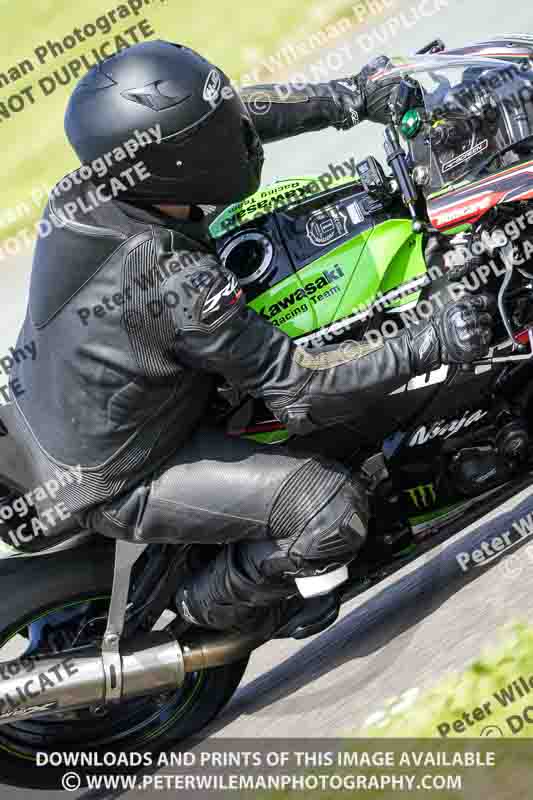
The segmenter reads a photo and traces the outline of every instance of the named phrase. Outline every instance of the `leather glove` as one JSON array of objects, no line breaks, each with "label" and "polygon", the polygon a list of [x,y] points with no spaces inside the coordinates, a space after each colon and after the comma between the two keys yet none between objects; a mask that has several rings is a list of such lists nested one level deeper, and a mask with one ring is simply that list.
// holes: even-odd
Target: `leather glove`
[{"label": "leather glove", "polygon": [[390,121],[388,103],[393,89],[399,84],[400,80],[399,76],[389,77],[385,76],[378,81],[372,81],[371,78],[391,64],[390,58],[383,55],[377,57],[364,67],[358,75],[340,80],[331,81],[337,103],[340,107],[342,115],[341,119],[333,125],[338,129],[349,129],[363,119],[386,124]]},{"label": "leather glove", "polygon": [[493,300],[490,296],[483,294],[472,296],[466,296],[444,308],[436,323],[441,345],[441,357],[442,363],[469,363],[487,355],[492,337],[493,318],[489,311],[493,306]]},{"label": "leather glove", "polygon": [[393,64],[387,56],[382,55],[377,57],[364,67],[358,77],[359,83],[366,100],[365,112],[367,118],[371,121],[387,125],[390,121],[389,100],[394,89],[401,83],[400,75],[384,75],[375,81],[373,77]]},{"label": "leather glove", "polygon": [[437,368],[442,364],[469,363],[487,356],[492,336],[493,317],[490,311],[494,305],[494,300],[490,295],[481,294],[473,296],[466,296],[457,301],[445,306],[440,315],[426,325],[416,326],[409,329],[411,336],[410,346],[414,371],[418,374]]}]

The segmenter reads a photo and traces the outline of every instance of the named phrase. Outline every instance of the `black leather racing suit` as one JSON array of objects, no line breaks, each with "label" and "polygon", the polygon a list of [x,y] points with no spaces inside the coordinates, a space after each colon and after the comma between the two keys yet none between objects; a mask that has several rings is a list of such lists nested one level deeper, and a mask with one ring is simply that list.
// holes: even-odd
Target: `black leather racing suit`
[{"label": "black leather racing suit", "polygon": [[[75,522],[106,535],[138,541],[228,543],[208,569],[196,578],[185,591],[185,614],[206,624],[223,628],[245,626],[260,607],[293,593],[295,575],[317,575],[351,559],[364,541],[367,519],[364,491],[341,465],[280,449],[267,449],[248,441],[230,440],[205,424],[206,409],[215,375],[221,375],[245,393],[262,398],[290,432],[299,434],[365,413],[377,396],[397,388],[415,374],[439,365],[438,345],[423,332],[408,332],[375,349],[355,345],[314,354],[297,347],[290,338],[248,308],[236,279],[218,262],[200,209],[193,209],[193,219],[184,222],[118,198],[102,204],[94,203],[94,184],[81,180],[66,192],[51,193],[35,250],[27,313],[16,347],[21,354],[26,344],[35,349],[36,359],[17,357],[9,378],[24,389],[16,398],[17,424],[37,488],[52,478],[58,486],[53,498],[43,496],[37,504],[42,512],[62,502]],[[284,102],[273,102],[269,114],[253,118],[264,142],[333,124],[341,129],[358,119],[358,98],[332,83],[295,90]],[[280,101],[280,94],[270,85],[259,90]],[[244,100],[257,97],[257,86],[243,93]],[[58,534],[61,525],[53,524],[44,535]],[[71,479],[74,467],[79,468],[80,481]]]}]

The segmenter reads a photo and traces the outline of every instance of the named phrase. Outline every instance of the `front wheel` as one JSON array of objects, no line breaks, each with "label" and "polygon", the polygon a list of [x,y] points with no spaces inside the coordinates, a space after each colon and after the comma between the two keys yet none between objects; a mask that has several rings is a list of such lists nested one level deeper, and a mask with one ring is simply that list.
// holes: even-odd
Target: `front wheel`
[{"label": "front wheel", "polygon": [[[248,663],[246,659],[220,667],[188,674],[183,685],[174,691],[127,701],[117,706],[99,706],[0,725],[0,783],[35,789],[61,789],[61,779],[70,767],[37,766],[37,753],[61,752],[66,762],[68,755],[88,751],[101,754],[113,752],[151,753],[160,751],[200,731],[226,704],[238,686]],[[105,541],[47,556],[15,559],[0,565],[3,601],[0,607],[0,675],[3,663],[26,654],[51,654],[96,639],[105,627],[113,575],[113,550]],[[105,766],[85,769],[90,774],[109,774],[110,768]]]}]

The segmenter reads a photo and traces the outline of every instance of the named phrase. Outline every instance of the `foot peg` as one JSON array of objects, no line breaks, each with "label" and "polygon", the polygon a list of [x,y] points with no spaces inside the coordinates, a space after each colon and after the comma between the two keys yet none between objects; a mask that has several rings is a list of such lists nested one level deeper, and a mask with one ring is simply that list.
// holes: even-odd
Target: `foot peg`
[{"label": "foot peg", "polygon": [[282,627],[277,630],[272,638],[287,638],[302,639],[323,631],[335,622],[338,616],[340,608],[340,602],[337,596],[332,594],[322,597],[318,597],[305,601],[302,608],[291,617]]}]

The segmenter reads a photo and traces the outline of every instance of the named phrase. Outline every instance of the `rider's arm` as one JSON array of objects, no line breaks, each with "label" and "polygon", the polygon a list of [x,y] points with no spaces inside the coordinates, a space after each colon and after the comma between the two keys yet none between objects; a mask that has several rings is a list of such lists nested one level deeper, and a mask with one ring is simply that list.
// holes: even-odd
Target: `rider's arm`
[{"label": "rider's arm", "polygon": [[340,129],[347,129],[366,119],[378,122],[387,122],[387,104],[392,90],[397,83],[397,79],[384,77],[378,83],[368,80],[390,63],[386,56],[380,56],[364,67],[358,75],[323,83],[293,84],[262,84],[243,88],[240,94],[252,118],[260,138],[266,143],[289,137],[300,133],[319,130],[331,126]]},{"label": "rider's arm", "polygon": [[[435,322],[406,330],[378,347],[368,347],[354,342],[313,354],[296,345],[289,337],[247,307],[237,279],[214,258],[209,256],[201,270],[191,268],[169,278],[164,289],[188,300],[175,304],[171,310],[176,356],[184,364],[221,375],[245,393],[263,398],[275,415],[294,433],[305,433],[314,427],[327,426],[360,414],[371,407],[376,397],[400,387],[414,375],[424,373],[440,365],[444,351],[442,334]],[[462,335],[467,345],[472,343],[468,321],[462,320]],[[185,285],[195,287],[194,293],[184,291]]]},{"label": "rider's arm", "polygon": [[266,143],[289,137],[300,133],[320,130],[330,126],[340,129],[349,128],[366,118],[364,96],[355,77],[341,81],[301,85],[283,84],[264,84],[242,88],[240,95],[250,114],[261,140]]}]

